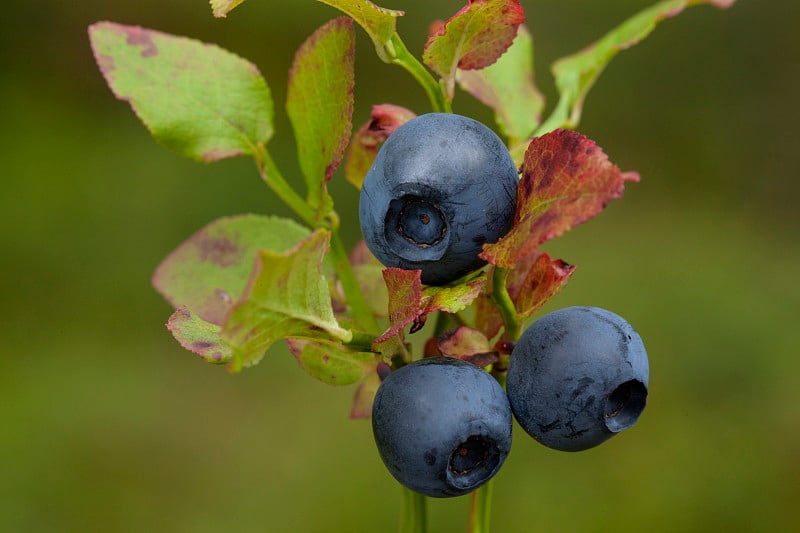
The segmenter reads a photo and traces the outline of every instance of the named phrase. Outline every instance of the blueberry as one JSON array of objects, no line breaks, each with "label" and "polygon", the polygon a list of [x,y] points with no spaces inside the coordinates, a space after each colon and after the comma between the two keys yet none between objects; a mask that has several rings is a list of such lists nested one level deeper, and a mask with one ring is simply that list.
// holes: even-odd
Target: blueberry
[{"label": "blueberry", "polygon": [[623,318],[609,311],[594,307],[570,307],[550,313],[533,323],[521,336],[512,353],[508,370],[506,387],[513,413],[520,425],[535,439],[546,446],[563,451],[580,451],[596,446],[635,423],[645,407],[648,390],[649,366],[646,351],[640,336]]},{"label": "blueberry", "polygon": [[511,448],[512,416],[508,400],[501,386],[485,371],[468,363],[453,358],[437,357],[419,360],[392,372],[381,384],[374,399],[372,419],[374,437],[382,460],[393,476],[406,487],[431,497],[449,497],[469,493],[491,479],[501,467]]},{"label": "blueberry", "polygon": [[507,149],[497,135],[481,123],[463,116],[443,113],[431,113],[414,118],[394,131],[381,148],[363,183],[360,198],[359,213],[362,232],[367,245],[374,255],[386,266],[422,271],[422,282],[429,285],[446,284],[482,266],[484,262],[478,257],[484,243],[493,243],[508,232],[512,224],[517,198],[518,173]]}]

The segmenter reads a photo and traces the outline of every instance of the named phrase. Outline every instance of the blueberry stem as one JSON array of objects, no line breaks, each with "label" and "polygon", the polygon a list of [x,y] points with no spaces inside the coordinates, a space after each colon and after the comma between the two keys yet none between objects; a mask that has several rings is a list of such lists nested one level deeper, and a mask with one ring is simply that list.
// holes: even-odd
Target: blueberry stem
[{"label": "blueberry stem", "polygon": [[391,60],[391,63],[402,67],[410,73],[424,89],[435,112],[452,112],[451,102],[447,97],[441,86],[426,68],[408,50],[399,35],[396,33],[391,37],[391,42],[394,49],[394,56]]},{"label": "blueberry stem", "polygon": [[505,331],[503,336],[505,340],[514,341],[518,340],[520,333],[520,327],[515,306],[508,292],[506,283],[507,275],[507,269],[500,267],[495,267],[492,276],[492,288],[491,297],[501,316],[504,324]]},{"label": "blueberry stem", "polygon": [[380,328],[364,297],[353,272],[348,256],[338,230],[338,216],[334,211],[321,220],[314,209],[289,185],[268,152],[263,146],[259,146],[254,155],[260,175],[273,192],[304,222],[312,228],[328,227],[331,232],[330,254],[339,280],[343,288],[354,319],[357,325],[365,331],[378,334]]},{"label": "blueberry stem", "polygon": [[472,492],[471,500],[470,515],[467,532],[470,533],[489,533],[490,529],[491,507],[493,488],[493,480],[489,480],[486,484]]},{"label": "blueberry stem", "polygon": [[399,533],[427,533],[427,501],[425,496],[403,486],[404,502],[404,511],[400,526]]}]

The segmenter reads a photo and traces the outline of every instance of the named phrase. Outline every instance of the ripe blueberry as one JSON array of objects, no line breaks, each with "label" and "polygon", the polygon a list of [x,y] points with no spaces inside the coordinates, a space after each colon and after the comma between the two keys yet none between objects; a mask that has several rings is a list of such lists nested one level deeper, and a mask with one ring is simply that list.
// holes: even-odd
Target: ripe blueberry
[{"label": "ripe blueberry", "polygon": [[596,446],[636,422],[646,404],[649,370],[647,355],[640,336],[623,318],[609,311],[594,307],[569,307],[546,315],[531,325],[521,336],[512,353],[507,376],[507,392],[514,416],[526,432],[542,444],[562,451],[580,451]]},{"label": "ripe blueberry", "polygon": [[360,197],[359,214],[362,232],[368,248],[386,266],[422,271],[422,282],[429,285],[446,284],[482,266],[484,262],[478,257],[484,243],[494,243],[510,230],[516,206],[518,173],[507,149],[497,135],[484,125],[467,117],[444,113],[431,113],[414,118],[394,131],[381,148],[363,183]]},{"label": "ripe blueberry", "polygon": [[476,366],[453,358],[438,357],[422,359],[392,372],[381,384],[374,400],[372,417],[373,433],[380,456],[391,474],[403,485],[417,492],[434,497],[458,496],[473,491],[493,477],[502,465],[511,448],[512,415],[504,390],[491,375]]}]

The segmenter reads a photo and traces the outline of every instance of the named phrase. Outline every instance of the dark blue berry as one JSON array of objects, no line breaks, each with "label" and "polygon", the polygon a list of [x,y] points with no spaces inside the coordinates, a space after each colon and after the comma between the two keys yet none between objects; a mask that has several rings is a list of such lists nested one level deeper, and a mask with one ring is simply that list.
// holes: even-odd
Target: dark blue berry
[{"label": "dark blue berry", "polygon": [[432,113],[417,117],[396,129],[381,148],[363,183],[360,199],[359,213],[362,232],[368,248],[386,266],[422,271],[422,282],[431,285],[446,284],[482,266],[484,262],[478,256],[484,243],[493,243],[508,232],[512,224],[517,198],[518,173],[507,149],[497,135],[481,123],[463,116],[443,113]]},{"label": "dark blue berry", "polygon": [[493,377],[482,369],[457,359],[439,357],[423,359],[390,373],[379,387],[374,401],[372,421],[374,437],[381,457],[391,474],[403,485],[417,492],[434,497],[449,497],[469,493],[491,479],[501,467],[511,448],[512,415],[505,392]]},{"label": "dark blue berry", "polygon": [[635,423],[645,407],[648,390],[649,366],[646,352],[640,336],[623,318],[609,311],[594,307],[569,307],[546,315],[531,325],[521,336],[512,353],[507,376],[507,392],[514,415],[524,430],[545,446],[564,451],[580,451],[596,446]]}]

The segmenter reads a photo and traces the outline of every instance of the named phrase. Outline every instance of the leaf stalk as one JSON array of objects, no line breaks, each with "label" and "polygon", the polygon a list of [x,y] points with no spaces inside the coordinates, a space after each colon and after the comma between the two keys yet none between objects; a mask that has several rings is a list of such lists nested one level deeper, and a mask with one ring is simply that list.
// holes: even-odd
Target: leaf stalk
[{"label": "leaf stalk", "polygon": [[491,508],[494,480],[489,480],[486,484],[474,491],[471,496],[471,501],[470,514],[467,533],[489,533],[490,529]]},{"label": "leaf stalk", "polygon": [[404,510],[399,530],[402,533],[427,533],[427,501],[425,496],[403,486],[404,506]]},{"label": "leaf stalk", "polygon": [[431,74],[407,48],[399,35],[395,33],[390,41],[394,49],[395,54],[391,61],[394,64],[402,67],[410,73],[424,89],[430,101],[433,111],[438,112],[452,112],[451,100],[447,97],[441,86]]}]

